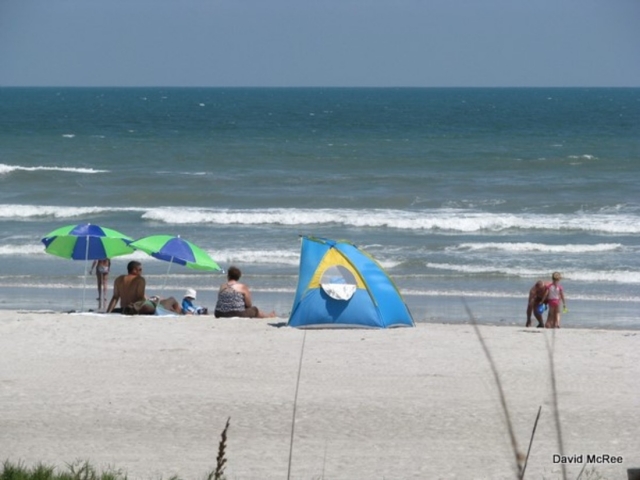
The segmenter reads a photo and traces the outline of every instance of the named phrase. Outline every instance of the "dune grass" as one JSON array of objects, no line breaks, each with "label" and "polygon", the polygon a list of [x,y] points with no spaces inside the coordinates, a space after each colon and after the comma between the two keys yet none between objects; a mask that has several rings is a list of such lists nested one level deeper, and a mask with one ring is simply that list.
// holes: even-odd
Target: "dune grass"
[{"label": "dune grass", "polygon": [[[116,469],[108,469],[99,471],[86,461],[79,461],[72,464],[67,464],[66,469],[60,469],[54,466],[41,463],[31,467],[26,466],[23,462],[15,463],[6,460],[0,468],[0,480],[128,480],[128,476],[123,471]],[[222,464],[219,463],[217,469],[202,477],[208,480],[226,480],[223,474],[226,458]],[[173,475],[167,480],[181,480],[181,476]]]},{"label": "dune grass", "polygon": [[0,480],[126,480],[127,476],[122,471],[114,469],[109,469],[99,472],[86,461],[79,461],[71,464],[67,464],[67,468],[60,472],[56,467],[40,463],[32,467],[26,467],[23,462],[15,463],[5,461],[0,472]]},{"label": "dune grass", "polygon": [[215,471],[210,472],[208,476],[207,475],[207,480],[224,480],[224,471],[227,460],[225,455],[226,451],[227,434],[230,424],[230,417],[229,417],[221,434],[221,439],[219,443],[218,450],[218,454],[216,460],[217,465]]},{"label": "dune grass", "polygon": [[[100,472],[87,461],[77,461],[67,465],[66,469],[61,470],[51,465],[39,463],[31,467],[26,466],[23,462],[14,463],[6,459],[2,465],[0,471],[0,480],[128,480],[126,473],[119,469],[109,468]],[[221,434],[216,461],[216,468],[203,477],[207,480],[225,480],[224,471],[227,461],[226,457],[227,435],[230,424],[230,416]],[[181,480],[179,476],[173,475],[168,480]]]}]

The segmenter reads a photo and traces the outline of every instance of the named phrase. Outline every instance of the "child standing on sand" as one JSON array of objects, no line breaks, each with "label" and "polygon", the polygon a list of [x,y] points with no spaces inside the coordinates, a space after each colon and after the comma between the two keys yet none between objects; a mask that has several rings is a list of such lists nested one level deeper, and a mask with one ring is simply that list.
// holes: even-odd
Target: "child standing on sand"
[{"label": "child standing on sand", "polygon": [[548,328],[560,328],[560,302],[562,302],[563,310],[566,310],[566,303],[562,287],[559,282],[563,276],[558,272],[554,272],[552,275],[552,283],[547,288],[544,294],[542,301],[543,302],[547,301],[549,310],[545,327]]}]

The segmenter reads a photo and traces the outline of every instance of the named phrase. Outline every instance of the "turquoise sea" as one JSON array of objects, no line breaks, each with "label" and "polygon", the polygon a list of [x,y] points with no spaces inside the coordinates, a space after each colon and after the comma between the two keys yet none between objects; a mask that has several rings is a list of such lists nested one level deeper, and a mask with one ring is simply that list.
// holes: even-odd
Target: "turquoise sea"
[{"label": "turquoise sea", "polygon": [[[417,322],[466,322],[465,302],[481,323],[524,324],[528,290],[538,278],[548,279],[554,270],[562,271],[569,309],[562,319],[563,327],[640,329],[640,89],[348,89],[336,88],[262,89],[188,88],[0,88],[0,307],[63,311],[81,308],[85,264],[47,255],[39,239],[59,226],[89,222],[112,228],[136,238],[157,233],[178,234],[204,248],[224,267],[239,265],[259,307],[288,315],[296,286],[301,233],[349,240],[373,254],[394,278]],[[181,297],[186,287],[197,288],[199,302],[212,307],[223,275],[199,272],[167,264],[140,253],[113,259],[113,273],[121,273],[130,259],[143,260],[149,293]],[[97,308],[95,278],[89,276],[85,293],[90,308]]]}]

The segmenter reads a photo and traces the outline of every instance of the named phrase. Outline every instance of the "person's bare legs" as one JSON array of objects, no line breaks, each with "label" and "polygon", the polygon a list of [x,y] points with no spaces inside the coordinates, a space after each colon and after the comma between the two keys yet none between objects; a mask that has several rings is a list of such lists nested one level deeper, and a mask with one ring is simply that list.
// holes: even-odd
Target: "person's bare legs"
[{"label": "person's bare legs", "polygon": [[103,301],[107,300],[106,299],[106,298],[103,294],[103,275],[97,271],[96,276],[97,280],[98,298],[97,297],[98,303],[98,308],[102,308]]},{"label": "person's bare legs", "polygon": [[182,308],[180,303],[173,297],[170,297],[163,299],[159,302],[162,307],[173,312],[177,314],[182,314]]},{"label": "person's bare legs", "polygon": [[272,318],[276,317],[275,312],[266,313],[261,310],[255,306],[253,306],[246,309],[242,312],[238,312],[238,317],[249,318]]},{"label": "person's bare legs", "polygon": [[104,308],[106,309],[107,296],[108,288],[108,274],[103,274],[101,275],[102,279],[102,302],[100,308]]},{"label": "person's bare legs", "polygon": [[559,328],[559,315],[560,317],[559,305],[554,305],[556,306],[549,305],[549,312],[546,323],[545,328]]}]

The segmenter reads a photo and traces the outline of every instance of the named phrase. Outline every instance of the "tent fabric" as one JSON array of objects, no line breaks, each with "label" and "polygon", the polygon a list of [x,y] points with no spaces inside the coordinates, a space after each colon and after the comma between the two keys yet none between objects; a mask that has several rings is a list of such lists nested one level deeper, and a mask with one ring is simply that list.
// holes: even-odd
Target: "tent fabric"
[{"label": "tent fabric", "polygon": [[290,317],[288,321],[289,326],[301,328],[371,328],[410,327],[415,325],[412,316],[395,284],[381,266],[369,254],[348,242],[311,237],[302,237],[302,241],[298,284]]}]

